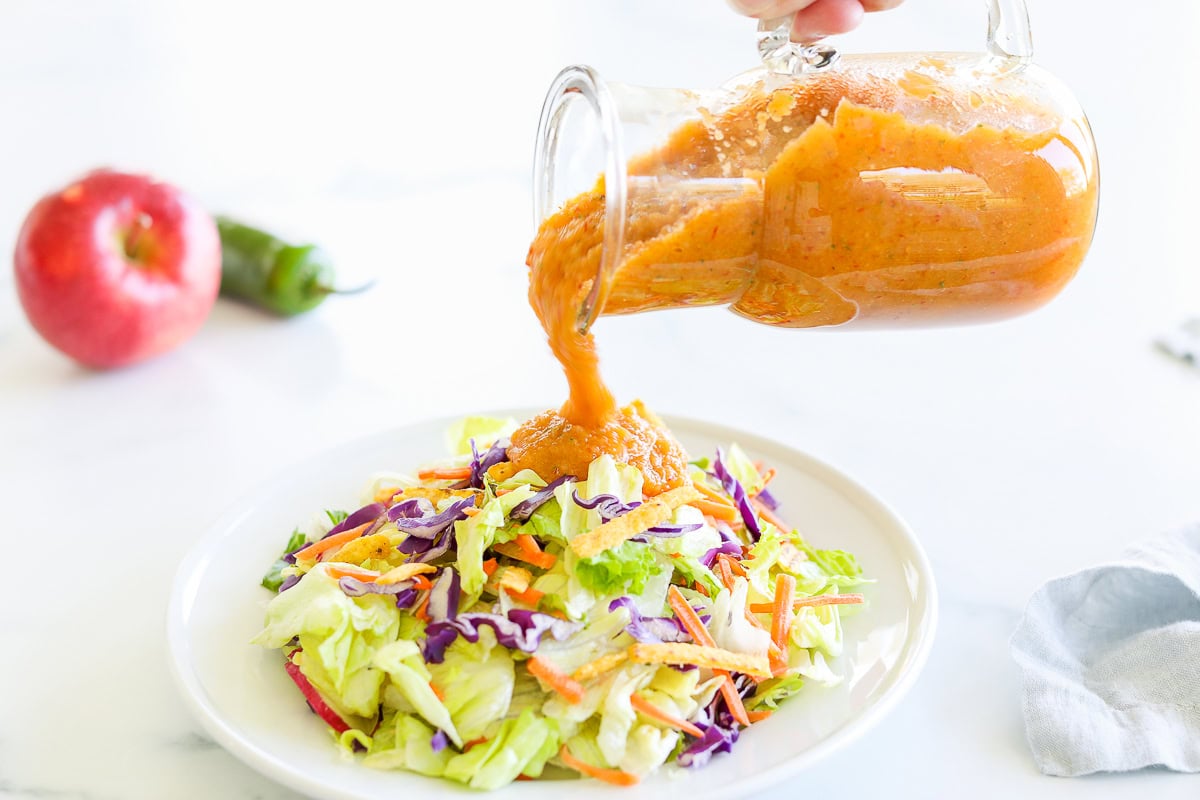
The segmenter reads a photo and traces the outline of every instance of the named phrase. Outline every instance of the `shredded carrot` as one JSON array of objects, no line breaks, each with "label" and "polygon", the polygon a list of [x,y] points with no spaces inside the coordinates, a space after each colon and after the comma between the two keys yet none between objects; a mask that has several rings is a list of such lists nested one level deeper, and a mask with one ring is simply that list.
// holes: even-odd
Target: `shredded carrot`
[{"label": "shredded carrot", "polygon": [[421,480],[461,480],[471,478],[471,469],[468,465],[463,467],[450,467],[434,468],[418,471],[418,478]]},{"label": "shredded carrot", "polygon": [[583,686],[561,670],[551,662],[537,656],[533,656],[525,663],[528,671],[566,699],[570,704],[577,704],[582,700],[585,692]]},{"label": "shredded carrot", "polygon": [[514,541],[526,554],[535,557],[544,553],[535,538],[529,534],[519,534]]},{"label": "shredded carrot", "polygon": [[436,697],[441,701],[445,702],[445,696],[444,692],[431,681],[429,684],[430,689],[431,689]]},{"label": "shredded carrot", "polygon": [[[513,489],[507,488],[499,488],[495,492],[496,496],[502,496],[509,493],[513,491]],[[518,779],[522,778],[518,775]]]},{"label": "shredded carrot", "polygon": [[464,753],[468,751],[476,745],[485,743],[489,740],[483,736],[464,742],[462,749]]},{"label": "shredded carrot", "polygon": [[794,608],[800,608],[810,606],[848,604],[860,604],[864,602],[864,598],[862,594],[856,593],[847,593],[849,594],[831,595],[818,595],[805,598],[801,598],[794,601]]},{"label": "shredded carrot", "polygon": [[347,565],[330,565],[327,569],[327,574],[336,580],[345,577],[350,577],[367,583],[371,583],[381,576],[379,572],[359,568]]},{"label": "shredded carrot", "polygon": [[693,584],[693,589],[697,591],[707,597],[712,597],[707,587],[699,581],[695,581]]},{"label": "shredded carrot", "polygon": [[511,597],[519,602],[536,607],[540,601],[546,594],[541,591],[530,587],[522,591],[517,591],[505,586],[505,590]]},{"label": "shredded carrot", "polygon": [[463,514],[469,517],[473,517],[477,515],[481,512],[480,508],[471,506],[473,507],[468,507],[461,510]]},{"label": "shredded carrot", "polygon": [[417,618],[426,621],[430,619],[427,609],[429,601],[429,595],[426,595],[415,609],[414,614]]},{"label": "shredded carrot", "polygon": [[370,521],[359,526],[327,537],[317,541],[296,552],[295,556],[296,560],[314,560],[323,553],[340,546],[360,536],[369,527],[375,523]]},{"label": "shredded carrot", "polygon": [[773,673],[781,673],[787,669],[787,660],[784,655],[787,649],[787,640],[792,618],[792,607],[795,596],[796,581],[794,577],[785,573],[781,573],[777,576],[772,615],[771,636],[772,641],[779,647],[781,652],[771,663]]},{"label": "shredded carrot", "polygon": [[531,564],[543,569],[552,569],[558,558],[552,554],[540,551],[535,555],[528,553],[512,541],[493,545],[492,549],[496,552],[519,561]]},{"label": "shredded carrot", "polygon": [[734,585],[734,579],[728,563],[725,559],[718,558],[716,563],[717,573],[725,587],[732,592]]},{"label": "shredded carrot", "polygon": [[758,515],[777,528],[782,532],[790,532],[792,528],[757,498],[752,498],[750,501]]},{"label": "shredded carrot", "polygon": [[495,572],[498,566],[496,558],[491,558],[484,561],[482,565],[485,575],[490,578]]},{"label": "shredded carrot", "polygon": [[720,503],[705,499],[700,499],[690,503],[705,514],[719,520],[727,522],[732,522],[738,518],[738,512],[733,506],[725,503]]},{"label": "shredded carrot", "polygon": [[714,672],[724,673],[725,679],[720,690],[728,708],[735,721],[746,727],[750,724],[745,707],[730,675],[723,670]]},{"label": "shredded carrot", "polygon": [[704,734],[702,730],[692,723],[669,714],[640,695],[635,693],[630,696],[631,705],[635,710],[652,719],[697,738],[702,738]]},{"label": "shredded carrot", "polygon": [[754,465],[756,469],[760,474],[764,487],[772,481],[776,476],[777,472],[775,468],[765,466],[763,462],[755,460]]},{"label": "shredded carrot", "polygon": [[727,497],[706,484],[702,482],[696,482],[694,485],[696,489],[708,499],[719,504],[727,505],[733,508],[733,506]]},{"label": "shredded carrot", "polygon": [[717,556],[718,560],[725,561],[732,574],[744,577],[748,577],[746,572],[739,560],[735,559],[732,555],[725,553],[719,553]]},{"label": "shredded carrot", "polygon": [[[692,637],[695,643],[703,646],[716,647],[715,641],[694,610],[675,586],[670,586],[668,590],[668,601],[677,618]],[[749,725],[746,710],[728,672],[724,670],[714,670],[714,674],[722,674],[725,678],[721,686],[721,692],[731,713],[737,721],[743,725]]]},{"label": "shredded carrot", "polygon": [[640,778],[633,774],[619,770],[596,767],[573,756],[565,744],[560,748],[559,759],[568,767],[590,777],[619,786],[633,786],[640,782]]},{"label": "shredded carrot", "polygon": [[[793,600],[793,610],[805,607],[827,605],[854,604],[860,604],[864,602],[863,594],[853,593],[836,595],[817,595]],[[748,606],[751,611],[757,613],[773,613],[775,606],[771,603],[753,603]]]},{"label": "shredded carrot", "polygon": [[432,588],[432,583],[425,575],[416,575],[412,578],[415,588],[422,591],[428,590]]},{"label": "shredded carrot", "polygon": [[770,717],[773,713],[773,711],[769,709],[761,709],[763,710],[748,711],[747,716],[751,723],[759,722]]}]

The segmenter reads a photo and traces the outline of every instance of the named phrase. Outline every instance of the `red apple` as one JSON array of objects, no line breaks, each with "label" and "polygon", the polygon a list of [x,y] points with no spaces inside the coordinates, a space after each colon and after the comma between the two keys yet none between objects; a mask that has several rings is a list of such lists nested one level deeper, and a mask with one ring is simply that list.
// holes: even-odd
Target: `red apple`
[{"label": "red apple", "polygon": [[221,248],[215,221],[188,196],[175,187],[146,176],[98,170],[60,191],[42,198],[29,213],[18,237],[14,259],[18,295],[31,323],[49,343],[87,367],[108,368],[135,363],[170,350],[192,336],[206,318],[218,293],[221,275]]}]

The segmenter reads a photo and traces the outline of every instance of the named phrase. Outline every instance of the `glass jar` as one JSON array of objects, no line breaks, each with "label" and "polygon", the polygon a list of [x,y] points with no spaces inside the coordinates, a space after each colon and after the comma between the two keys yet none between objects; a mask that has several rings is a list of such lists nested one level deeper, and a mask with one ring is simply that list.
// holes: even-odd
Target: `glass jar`
[{"label": "glass jar", "polygon": [[992,320],[1025,312],[1051,300],[1074,275],[1090,246],[1098,207],[1098,166],[1093,138],[1083,111],[1063,83],[1031,63],[1032,48],[1024,0],[986,0],[989,16],[988,49],[983,53],[838,54],[825,45],[805,46],[788,42],[789,20],[759,27],[762,64],[714,90],[662,89],[607,83],[589,66],[569,66],[556,77],[542,110],[535,162],[535,214],[542,228],[530,254],[534,269],[546,247],[587,255],[596,263],[579,292],[579,330],[586,331],[598,316],[679,307],[722,305],[751,320],[784,327],[934,325]]}]

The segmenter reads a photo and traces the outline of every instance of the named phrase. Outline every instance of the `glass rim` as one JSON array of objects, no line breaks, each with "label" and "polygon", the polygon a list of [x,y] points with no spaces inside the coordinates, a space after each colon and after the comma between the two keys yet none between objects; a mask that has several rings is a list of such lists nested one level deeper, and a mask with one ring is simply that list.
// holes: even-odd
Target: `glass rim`
[{"label": "glass rim", "polygon": [[610,276],[614,273],[623,244],[626,201],[626,167],[618,109],[608,86],[595,69],[586,65],[570,65],[559,71],[547,92],[540,115],[537,133],[533,175],[535,227],[555,211],[555,172],[563,115],[568,105],[581,99],[587,104],[604,143],[605,226],[600,264],[591,288],[579,311],[579,330],[585,333],[600,315],[607,295]]}]

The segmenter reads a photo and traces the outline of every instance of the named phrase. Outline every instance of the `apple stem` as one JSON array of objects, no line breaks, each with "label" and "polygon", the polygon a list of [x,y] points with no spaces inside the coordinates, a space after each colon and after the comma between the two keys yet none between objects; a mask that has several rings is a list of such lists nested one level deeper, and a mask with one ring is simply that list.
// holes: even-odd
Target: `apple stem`
[{"label": "apple stem", "polygon": [[152,226],[154,220],[147,214],[140,212],[127,231],[123,241],[124,253],[129,260],[137,263],[141,262],[143,254],[141,247],[144,233]]}]

